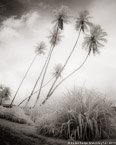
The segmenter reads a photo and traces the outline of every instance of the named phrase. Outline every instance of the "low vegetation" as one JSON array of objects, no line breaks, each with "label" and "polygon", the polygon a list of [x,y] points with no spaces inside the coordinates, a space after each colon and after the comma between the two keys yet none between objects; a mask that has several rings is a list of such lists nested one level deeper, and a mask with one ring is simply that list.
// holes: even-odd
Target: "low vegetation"
[{"label": "low vegetation", "polygon": [[[39,125],[38,132],[40,134],[52,137],[57,137],[67,139],[81,140],[83,141],[98,140],[110,138],[114,137],[116,133],[116,129],[115,125],[116,119],[116,113],[112,107],[113,101],[107,99],[102,96],[102,94],[85,90],[79,89],[81,90],[76,90],[70,91],[63,97],[64,99],[58,104],[60,104],[59,109],[58,107],[56,111],[53,105],[51,108],[53,109],[47,111],[46,112],[44,107],[39,109],[37,114],[37,110],[35,118],[36,116],[35,122]],[[48,105],[46,108],[47,109]]]},{"label": "low vegetation", "polygon": [[31,122],[31,120],[27,115],[26,116],[24,112],[21,108],[15,107],[11,108],[7,108],[0,106],[0,118],[6,119],[11,121],[23,124],[34,124],[32,120]]}]

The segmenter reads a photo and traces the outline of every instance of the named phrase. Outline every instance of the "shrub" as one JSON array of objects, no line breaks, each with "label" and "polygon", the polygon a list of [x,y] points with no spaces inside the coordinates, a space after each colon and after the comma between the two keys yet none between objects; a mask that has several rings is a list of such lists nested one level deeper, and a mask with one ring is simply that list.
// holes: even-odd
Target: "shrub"
[{"label": "shrub", "polygon": [[109,100],[106,98],[104,98],[102,94],[93,91],[89,91],[80,89],[77,90],[75,89],[72,91],[70,91],[64,95],[62,102],[58,110],[56,112],[53,108],[54,112],[53,113],[45,114],[41,115],[41,116],[38,120],[39,127],[38,129],[40,134],[46,135],[49,136],[54,136],[61,137],[67,139],[81,140],[84,141],[97,140],[110,138],[114,136],[116,132],[116,128],[113,126],[116,120],[116,113],[112,107],[112,105],[113,101]]}]

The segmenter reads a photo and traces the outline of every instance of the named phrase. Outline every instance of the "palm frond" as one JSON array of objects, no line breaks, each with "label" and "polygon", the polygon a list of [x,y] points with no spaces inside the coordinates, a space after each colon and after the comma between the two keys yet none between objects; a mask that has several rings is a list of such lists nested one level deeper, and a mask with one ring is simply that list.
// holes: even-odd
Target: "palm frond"
[{"label": "palm frond", "polygon": [[90,35],[86,35],[84,38],[84,43],[83,41],[82,47],[88,49],[89,52],[91,52],[92,50],[93,54],[99,53],[97,54],[101,53],[99,52],[99,48],[103,47],[104,45],[102,44],[107,42],[107,40],[103,37],[107,36],[107,33],[105,32],[104,31],[101,27],[100,25],[91,25],[90,30]]},{"label": "palm frond", "polygon": [[56,28],[54,28],[53,31],[50,31],[50,35],[47,37],[50,39],[50,43],[54,46],[58,44],[61,40],[61,36],[62,38],[61,33],[59,30],[58,32]]},{"label": "palm frond", "polygon": [[54,66],[53,70],[52,75],[56,77],[59,76],[61,77],[62,75],[61,76],[62,65],[60,64],[58,64]]},{"label": "palm frond", "polygon": [[46,46],[44,42],[42,42],[36,46],[35,52],[38,54],[45,54]]},{"label": "palm frond", "polygon": [[68,14],[68,11],[66,7],[61,7],[60,9],[54,10],[54,18],[53,23],[55,23],[56,27],[57,25],[59,29],[63,30],[63,27],[64,23],[68,24],[69,22],[67,12]]},{"label": "palm frond", "polygon": [[76,21],[76,25],[75,26],[76,30],[79,30],[81,28],[84,33],[85,29],[87,31],[89,26],[93,25],[92,24],[92,23],[88,21],[90,20],[88,19],[93,18],[89,16],[89,12],[86,10],[82,12],[80,12],[79,16]]}]

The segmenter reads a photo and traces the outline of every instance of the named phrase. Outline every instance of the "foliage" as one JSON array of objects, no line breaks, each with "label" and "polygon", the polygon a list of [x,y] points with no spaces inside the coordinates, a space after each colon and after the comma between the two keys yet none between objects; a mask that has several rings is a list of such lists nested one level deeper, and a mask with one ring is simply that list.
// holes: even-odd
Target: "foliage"
[{"label": "foliage", "polygon": [[62,38],[60,30],[59,32],[58,29],[54,28],[53,28],[53,30],[48,32],[50,32],[50,35],[48,37],[51,45],[53,46],[58,45],[61,40],[61,36]]},{"label": "foliage", "polygon": [[55,77],[60,76],[61,78],[62,74],[61,76],[62,65],[60,64],[58,64],[54,66],[54,71],[53,69],[52,75]]},{"label": "foliage", "polygon": [[66,7],[62,6],[60,9],[54,10],[54,19],[53,23],[55,23],[55,27],[57,27],[62,30],[63,30],[64,26],[64,23],[67,23],[65,24],[69,23],[68,17],[67,12],[68,14],[68,9]]},{"label": "foliage", "polygon": [[80,29],[84,32],[88,30],[89,30],[89,28],[92,24],[93,23],[89,22],[89,20],[91,17],[90,18],[89,13],[86,9],[85,11],[83,11],[79,13],[79,17],[75,19],[78,19],[76,21],[76,25],[75,26],[76,30],[79,30]]},{"label": "foliage", "polygon": [[11,91],[9,87],[6,87],[2,85],[0,85],[0,104],[2,104],[2,100],[4,99],[7,100],[11,99],[9,98],[11,95]]},{"label": "foliage", "polygon": [[84,36],[84,41],[82,45],[83,45],[83,48],[88,49],[89,52],[91,52],[92,50],[93,54],[99,53],[99,48],[103,47],[104,45],[101,43],[106,42],[108,41],[103,37],[107,36],[107,33],[105,32],[104,31],[99,25],[92,25],[90,28],[90,35],[86,34],[85,38]]},{"label": "foliage", "polygon": [[83,89],[77,90],[79,89],[75,89],[72,91],[70,91],[66,94],[65,95],[63,99],[60,103],[59,109],[55,110],[54,106],[52,106],[54,109],[53,113],[46,113],[42,114],[37,118],[38,120],[37,122],[40,127],[39,128],[39,133],[43,135],[52,136],[68,139],[80,140],[84,141],[97,140],[103,139],[110,138],[114,136],[116,132],[115,127],[113,127],[114,124],[116,120],[116,113],[112,107],[112,105],[113,101],[107,99],[102,96],[102,94],[96,92],[88,91]]},{"label": "foliage", "polygon": [[40,54],[45,54],[44,50],[45,51],[46,50],[46,46],[44,42],[40,42],[42,43],[38,44],[35,50],[35,53]]}]

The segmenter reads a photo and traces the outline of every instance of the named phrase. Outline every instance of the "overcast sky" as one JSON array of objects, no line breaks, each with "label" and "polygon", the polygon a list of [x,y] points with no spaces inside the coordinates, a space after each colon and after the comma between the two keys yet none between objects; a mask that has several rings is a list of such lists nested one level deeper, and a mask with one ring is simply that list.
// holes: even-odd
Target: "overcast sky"
[{"label": "overcast sky", "polygon": [[[75,86],[83,86],[83,83],[86,88],[93,89],[97,90],[107,95],[115,98],[116,94],[116,40],[115,42],[116,36],[115,37],[116,29],[116,21],[115,17],[116,11],[116,1],[114,0],[51,0],[0,0],[0,6],[2,6],[0,13],[1,17],[0,18],[1,23],[0,32],[0,84],[11,87],[12,95],[14,95],[28,67],[33,59],[35,55],[35,46],[42,41],[46,42],[47,50],[48,52],[50,45],[47,36],[49,36],[49,29],[52,29],[53,13],[53,9],[59,9],[62,5],[67,7],[69,10],[69,15],[72,16],[78,17],[79,11],[88,10],[91,16],[94,16],[91,20],[93,23],[101,25],[101,26],[108,34],[107,38],[108,42],[100,51],[100,55],[96,55],[94,56],[91,54],[83,68],[80,70],[69,79],[61,85],[54,95],[61,94],[67,89],[73,88]],[[55,64],[60,63],[64,63],[71,50],[78,35],[78,31],[75,30],[75,20],[70,18],[70,23],[64,27],[64,31],[62,33],[62,42],[56,47],[48,69],[48,72],[45,79],[45,83],[51,76],[52,68]],[[22,86],[20,90],[16,99],[16,102],[18,102],[24,98],[29,95],[40,71],[47,55],[42,56],[38,56],[35,62]],[[63,78],[64,77],[81,64],[86,56],[87,52],[81,49],[81,44],[83,40],[83,34],[82,34],[74,54],[73,55],[63,74]],[[41,97],[45,94],[49,86],[44,89]]]}]

